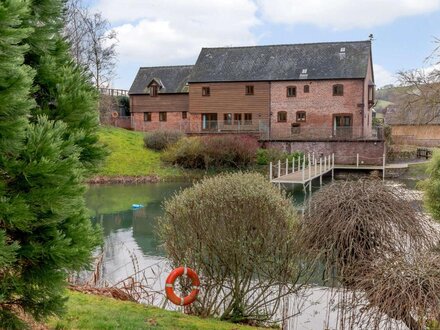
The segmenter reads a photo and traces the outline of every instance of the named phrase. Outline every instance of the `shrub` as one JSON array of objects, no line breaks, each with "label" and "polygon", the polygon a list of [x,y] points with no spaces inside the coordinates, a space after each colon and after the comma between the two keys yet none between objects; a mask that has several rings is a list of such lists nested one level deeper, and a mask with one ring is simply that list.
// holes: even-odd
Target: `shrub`
[{"label": "shrub", "polygon": [[436,220],[440,220],[440,149],[435,149],[432,158],[429,163],[427,170],[427,172],[429,175],[428,179],[421,182],[420,185],[424,192],[424,202],[426,207],[431,214]]},{"label": "shrub", "polygon": [[299,151],[294,151],[296,152],[290,154],[282,151],[276,148],[269,148],[267,149],[259,149],[257,150],[256,159],[256,163],[259,165],[267,165],[271,162],[276,162],[274,161],[289,159],[290,163],[293,159],[297,160],[300,156],[301,158],[305,155],[303,153]]},{"label": "shrub", "polygon": [[221,167],[232,168],[244,168],[255,163],[255,159],[258,148],[258,142],[254,137],[246,136],[222,135],[224,136],[211,136],[203,137],[202,139],[204,147],[205,163],[206,168],[216,167],[217,168]]},{"label": "shrub", "polygon": [[[295,292],[298,288],[295,284],[298,273],[295,267],[295,251],[293,247],[296,228],[296,214],[291,202],[288,198],[260,174],[239,172],[231,174],[224,174],[206,179],[190,188],[184,190],[164,203],[165,214],[159,221],[158,228],[169,258],[175,266],[186,265],[196,270],[201,280],[201,290],[197,301],[189,308],[189,312],[204,316],[221,316],[221,318],[239,322],[254,321],[265,321],[272,316],[277,305],[272,301],[279,301],[283,294]],[[183,284],[183,295],[192,289]]]},{"label": "shrub", "polygon": [[199,137],[184,137],[166,149],[165,153],[161,156],[163,161],[181,166],[185,168],[189,168],[196,169],[205,167],[204,154],[204,148]]},{"label": "shrub", "polygon": [[169,146],[175,143],[185,135],[177,130],[159,130],[157,131],[149,132],[145,134],[144,139],[144,146],[147,148],[159,151],[166,149]]},{"label": "shrub", "polygon": [[222,135],[224,136],[217,136],[194,137],[183,139],[168,148],[162,158],[164,161],[187,168],[244,168],[255,163],[256,152],[258,148],[258,142],[254,137],[242,136]]}]

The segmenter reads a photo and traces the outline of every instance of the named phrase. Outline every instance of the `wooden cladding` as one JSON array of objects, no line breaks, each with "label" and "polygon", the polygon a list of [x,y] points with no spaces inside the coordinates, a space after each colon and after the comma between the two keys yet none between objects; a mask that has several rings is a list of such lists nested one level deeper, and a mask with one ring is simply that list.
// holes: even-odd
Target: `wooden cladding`
[{"label": "wooden cladding", "polygon": [[[267,82],[253,82],[252,84],[241,82],[231,82],[227,83],[191,83],[189,87],[189,99],[190,113],[218,113],[221,119],[227,122],[238,119],[222,115],[225,114],[243,114],[240,121],[246,120],[244,114],[252,114],[248,118],[252,117],[253,122],[263,119],[267,120],[269,116],[270,90],[270,84]],[[203,88],[210,88],[210,97],[203,97]],[[254,96],[250,97],[246,93],[250,85]]]},{"label": "wooden cladding", "polygon": [[189,111],[188,98],[188,94],[158,94],[158,97],[151,97],[148,95],[130,95],[130,111],[133,112],[184,112]]}]

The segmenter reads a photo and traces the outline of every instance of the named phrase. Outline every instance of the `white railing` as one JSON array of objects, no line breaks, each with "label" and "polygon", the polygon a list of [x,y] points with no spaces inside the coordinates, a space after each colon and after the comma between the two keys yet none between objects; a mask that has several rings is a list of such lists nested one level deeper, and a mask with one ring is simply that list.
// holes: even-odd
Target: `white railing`
[{"label": "white railing", "polygon": [[270,162],[269,167],[269,177],[270,181],[272,181],[286,175],[297,172],[300,172],[301,174],[302,181],[309,180],[315,177],[321,176],[334,168],[334,154],[319,157],[315,156],[315,153],[309,154],[301,156],[296,159],[294,157],[290,162],[288,157],[285,161],[278,160],[278,162]]}]

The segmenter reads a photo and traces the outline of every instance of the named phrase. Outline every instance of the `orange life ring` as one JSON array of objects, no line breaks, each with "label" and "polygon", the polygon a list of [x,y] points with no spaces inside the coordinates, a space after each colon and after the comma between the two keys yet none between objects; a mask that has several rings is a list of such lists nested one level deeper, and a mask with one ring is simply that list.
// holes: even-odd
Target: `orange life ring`
[{"label": "orange life ring", "polygon": [[114,118],[118,118],[119,115],[117,111],[112,111],[111,115],[113,119]]},{"label": "orange life ring", "polygon": [[[199,290],[200,282],[198,277],[195,271],[190,268],[186,267],[178,267],[171,272],[166,279],[165,290],[167,298],[173,303],[177,305],[183,306],[188,305],[192,303],[196,300]],[[174,289],[174,283],[178,277],[183,276],[181,275],[186,275],[191,279],[192,283],[192,289],[191,293],[187,296],[183,298],[175,294]]]}]

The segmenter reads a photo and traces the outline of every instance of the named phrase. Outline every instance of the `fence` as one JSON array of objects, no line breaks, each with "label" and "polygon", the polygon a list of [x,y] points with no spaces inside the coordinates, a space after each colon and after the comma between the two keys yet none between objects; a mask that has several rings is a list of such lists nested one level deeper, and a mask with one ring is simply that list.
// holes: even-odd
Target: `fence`
[{"label": "fence", "polygon": [[128,96],[128,90],[121,89],[103,88],[99,88],[99,90],[100,94],[112,96]]},{"label": "fence", "polygon": [[275,124],[271,131],[271,139],[288,140],[294,140],[298,141],[303,140],[367,140],[381,140],[384,138],[383,127],[373,127],[371,132],[366,132],[360,127],[339,127],[335,128],[329,127],[311,127],[313,128],[297,126],[287,127],[276,125]]}]

